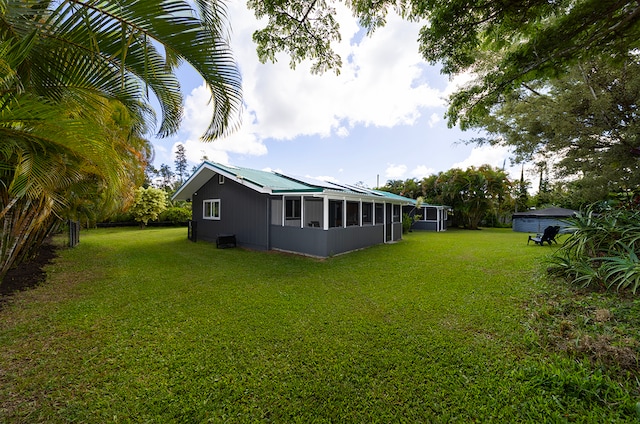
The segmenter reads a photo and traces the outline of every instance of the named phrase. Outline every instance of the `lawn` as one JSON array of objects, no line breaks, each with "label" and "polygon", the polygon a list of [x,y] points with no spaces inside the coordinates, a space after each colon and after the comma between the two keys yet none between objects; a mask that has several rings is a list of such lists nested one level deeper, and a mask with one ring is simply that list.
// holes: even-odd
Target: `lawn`
[{"label": "lawn", "polygon": [[540,333],[531,328],[532,306],[552,290],[544,275],[543,259],[557,247],[526,245],[526,235],[504,230],[417,232],[406,235],[405,240],[323,260],[278,253],[216,248],[213,244],[188,242],[185,228],[157,229],[95,229],[83,232],[78,248],[62,250],[61,255],[48,269],[48,281],[37,288],[17,294],[0,312],[0,422],[129,422],[174,423],[195,422],[544,422],[628,422],[636,419],[637,379],[614,379],[601,367],[541,348]]}]

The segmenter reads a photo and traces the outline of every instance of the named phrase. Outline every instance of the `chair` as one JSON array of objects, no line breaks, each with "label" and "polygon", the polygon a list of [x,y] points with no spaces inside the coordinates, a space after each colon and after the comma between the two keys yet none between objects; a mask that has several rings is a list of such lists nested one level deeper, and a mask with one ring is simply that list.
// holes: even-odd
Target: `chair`
[{"label": "chair", "polygon": [[527,244],[531,241],[542,246],[546,241],[550,246],[553,242],[557,244],[556,237],[558,235],[560,228],[559,226],[548,226],[542,234],[537,234],[534,238],[533,236],[529,236]]}]

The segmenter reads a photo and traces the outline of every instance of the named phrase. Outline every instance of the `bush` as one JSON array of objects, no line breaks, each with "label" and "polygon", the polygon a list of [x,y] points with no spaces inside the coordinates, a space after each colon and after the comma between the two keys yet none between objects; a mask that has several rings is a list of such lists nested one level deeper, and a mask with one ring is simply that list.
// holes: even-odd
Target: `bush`
[{"label": "bush", "polygon": [[640,261],[636,253],[640,248],[640,211],[611,210],[596,214],[591,208],[568,220],[572,226],[568,229],[573,232],[560,249],[553,255],[551,271],[583,287],[591,287],[596,286],[604,289],[631,290],[635,295],[640,287]]},{"label": "bush", "polygon": [[185,222],[191,219],[192,215],[192,210],[188,207],[170,207],[160,214],[160,221],[172,222],[177,224]]},{"label": "bush", "polygon": [[166,193],[159,189],[151,187],[147,188],[140,187],[136,190],[135,197],[135,201],[129,211],[137,222],[139,222],[141,227],[147,226],[148,221],[156,221],[160,214],[166,209],[167,197]]}]

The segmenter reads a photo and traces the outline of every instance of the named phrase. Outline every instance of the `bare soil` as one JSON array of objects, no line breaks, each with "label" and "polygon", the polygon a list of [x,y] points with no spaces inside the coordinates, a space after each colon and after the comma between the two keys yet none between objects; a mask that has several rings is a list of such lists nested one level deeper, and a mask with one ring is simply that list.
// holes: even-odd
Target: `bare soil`
[{"label": "bare soil", "polygon": [[9,270],[0,284],[0,309],[2,309],[3,304],[10,296],[16,292],[32,288],[43,282],[46,278],[46,274],[43,269],[45,265],[49,264],[57,255],[57,251],[59,247],[48,241],[43,244],[36,256],[31,260],[21,264]]}]

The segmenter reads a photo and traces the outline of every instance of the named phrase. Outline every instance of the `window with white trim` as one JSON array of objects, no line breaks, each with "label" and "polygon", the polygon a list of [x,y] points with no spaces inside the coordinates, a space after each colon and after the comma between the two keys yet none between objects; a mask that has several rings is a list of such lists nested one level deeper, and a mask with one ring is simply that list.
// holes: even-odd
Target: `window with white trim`
[{"label": "window with white trim", "polygon": [[218,175],[219,177],[219,183],[220,185],[224,184],[225,180],[225,179],[224,175],[220,174]]},{"label": "window with white trim", "polygon": [[299,220],[301,217],[301,199],[299,198],[291,199],[293,198],[287,198],[285,205],[285,219],[290,220]]},{"label": "window with white trim", "polygon": [[208,200],[203,200],[203,219],[220,220],[221,203],[220,199],[212,199]]}]

